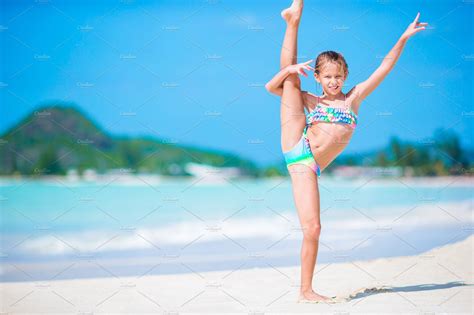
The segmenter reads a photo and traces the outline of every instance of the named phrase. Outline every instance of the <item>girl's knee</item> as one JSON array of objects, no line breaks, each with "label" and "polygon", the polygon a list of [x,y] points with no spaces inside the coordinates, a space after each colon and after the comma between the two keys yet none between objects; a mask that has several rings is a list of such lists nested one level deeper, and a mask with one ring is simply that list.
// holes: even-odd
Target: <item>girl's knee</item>
[{"label": "girl's knee", "polygon": [[321,233],[321,225],[319,224],[310,224],[312,225],[307,225],[303,230],[304,238],[305,240],[314,241],[318,241]]},{"label": "girl's knee", "polygon": [[291,74],[285,79],[284,84],[290,84],[298,88],[300,88],[301,84],[301,81],[298,75],[296,74]]}]

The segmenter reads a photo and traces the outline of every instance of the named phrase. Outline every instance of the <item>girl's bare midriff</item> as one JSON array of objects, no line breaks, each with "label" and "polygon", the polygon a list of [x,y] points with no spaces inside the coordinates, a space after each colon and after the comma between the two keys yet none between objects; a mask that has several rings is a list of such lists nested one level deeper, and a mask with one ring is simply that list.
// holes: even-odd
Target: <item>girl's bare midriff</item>
[{"label": "girl's bare midriff", "polygon": [[[315,161],[317,162],[320,168],[321,172],[342,152],[349,143],[355,130],[350,126],[343,123],[319,122],[315,122],[307,129],[307,134]],[[358,106],[351,95],[353,93],[347,93],[346,105],[342,102],[333,103],[332,107],[339,107],[343,108],[349,104],[351,104],[351,109],[358,115]],[[313,106],[310,105],[309,110],[313,109],[315,105]],[[322,99],[322,105],[325,105]]]},{"label": "girl's bare midriff", "polygon": [[350,126],[339,123],[318,122],[312,124],[307,133],[313,155],[315,160],[320,167],[321,172],[342,152],[349,142],[353,134],[353,130]]}]

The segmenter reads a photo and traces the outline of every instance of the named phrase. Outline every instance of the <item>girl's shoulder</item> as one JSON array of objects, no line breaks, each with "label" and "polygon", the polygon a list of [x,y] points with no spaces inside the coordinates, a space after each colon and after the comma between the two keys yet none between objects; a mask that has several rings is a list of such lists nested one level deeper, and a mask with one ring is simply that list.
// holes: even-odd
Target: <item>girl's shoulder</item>
[{"label": "girl's shoulder", "polygon": [[315,106],[319,101],[320,100],[319,96],[316,95],[308,91],[302,91],[303,100],[305,104],[312,105],[314,104]]},{"label": "girl's shoulder", "polygon": [[309,112],[314,109],[319,102],[319,96],[316,95],[308,91],[302,91],[301,94],[302,92],[303,103],[305,107],[308,111]]},{"label": "girl's shoulder", "polygon": [[346,94],[347,100],[351,106],[354,112],[358,113],[358,110],[361,104],[361,102],[359,98],[360,92],[358,89],[358,85],[356,85]]}]

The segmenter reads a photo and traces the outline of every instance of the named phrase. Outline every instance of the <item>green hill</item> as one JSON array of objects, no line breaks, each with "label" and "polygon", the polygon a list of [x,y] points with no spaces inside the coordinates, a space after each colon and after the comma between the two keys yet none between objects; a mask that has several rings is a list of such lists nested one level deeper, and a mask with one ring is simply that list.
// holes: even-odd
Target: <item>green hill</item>
[{"label": "green hill", "polygon": [[[288,174],[282,157],[280,162],[260,169],[251,161],[243,159],[231,153],[169,143],[164,139],[149,137],[121,137],[112,135],[106,132],[74,104],[46,104],[29,114],[15,126],[6,131],[0,138],[0,175],[21,174],[26,175],[65,174],[70,169],[76,169],[81,173],[86,169],[94,169],[100,174],[112,169],[123,169],[129,172],[151,173],[166,175],[189,175],[186,171],[185,165],[190,162],[220,167],[238,167],[243,175],[256,176],[278,176]],[[342,154],[325,169],[325,174],[342,165],[371,166],[413,168],[413,176],[453,175],[472,174],[473,157],[472,150],[463,149],[461,145],[461,137],[452,131],[440,128],[435,131],[433,137],[424,141],[413,142],[401,140],[393,136],[385,148],[353,154]]]},{"label": "green hill", "polygon": [[52,105],[48,104],[37,109],[22,120],[15,126],[4,133],[0,140],[0,175],[20,174],[24,175],[45,174],[65,174],[68,169],[77,169],[81,174],[83,170],[90,168],[94,169],[99,173],[112,169],[127,169],[133,172],[144,172],[168,175],[188,175],[183,167],[190,162],[222,167],[238,167],[244,175],[258,176],[259,170],[254,163],[229,153],[167,143],[166,140],[149,137],[141,137],[131,138],[115,136],[107,133],[82,112],[73,104]]}]

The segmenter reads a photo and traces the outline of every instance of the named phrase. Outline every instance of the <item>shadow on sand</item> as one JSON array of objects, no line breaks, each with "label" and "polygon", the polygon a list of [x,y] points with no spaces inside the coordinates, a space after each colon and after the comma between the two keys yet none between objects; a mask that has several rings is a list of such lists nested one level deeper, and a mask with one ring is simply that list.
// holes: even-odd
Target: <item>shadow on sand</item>
[{"label": "shadow on sand", "polygon": [[474,284],[467,284],[463,282],[456,281],[442,284],[425,284],[406,286],[402,286],[396,287],[388,286],[364,287],[357,290],[351,293],[347,296],[338,296],[334,298],[338,302],[347,302],[358,299],[364,298],[372,295],[389,292],[403,292],[426,291],[444,289],[455,287],[464,286],[471,286]]}]

